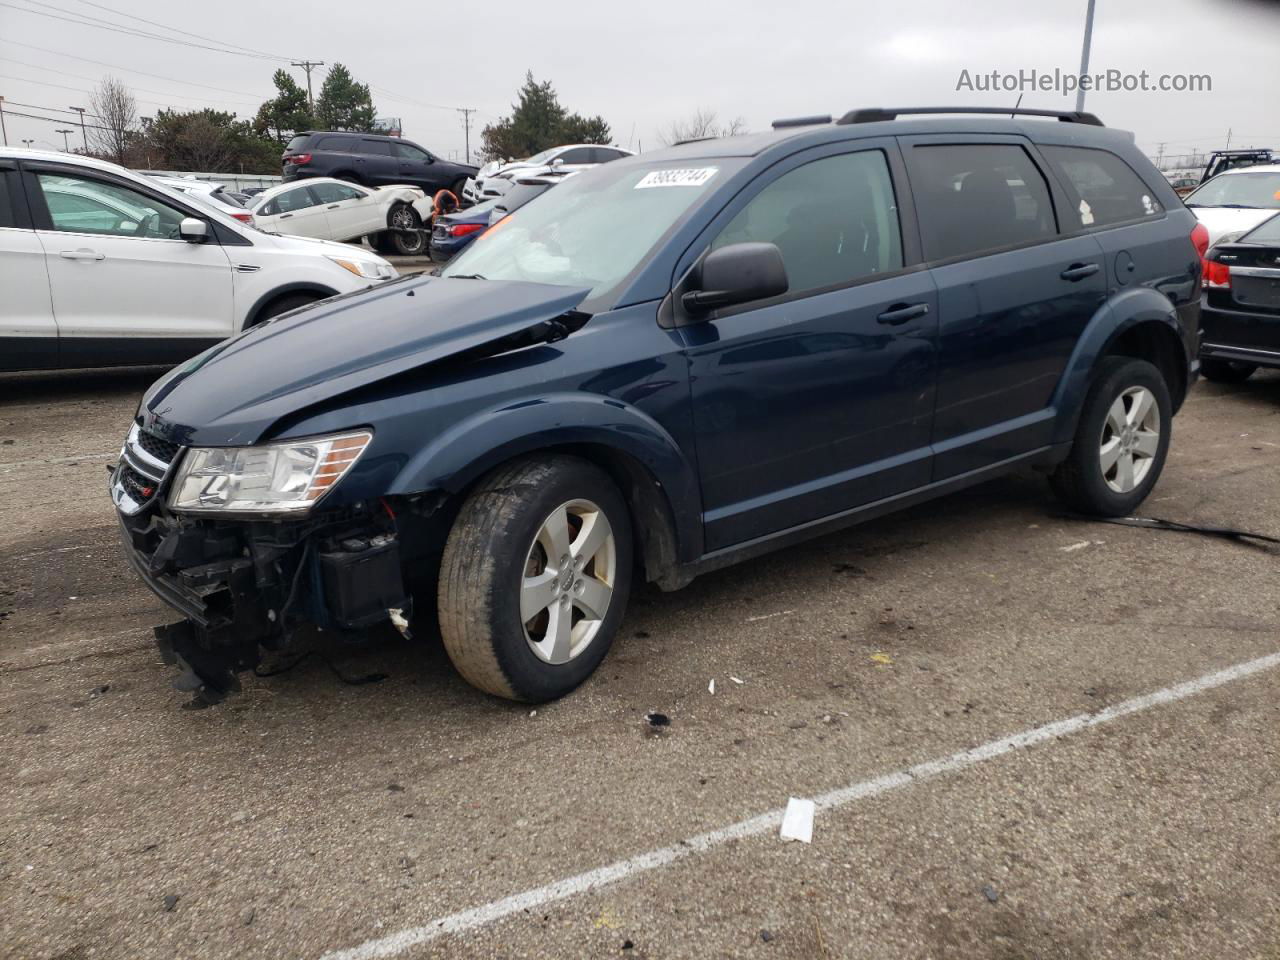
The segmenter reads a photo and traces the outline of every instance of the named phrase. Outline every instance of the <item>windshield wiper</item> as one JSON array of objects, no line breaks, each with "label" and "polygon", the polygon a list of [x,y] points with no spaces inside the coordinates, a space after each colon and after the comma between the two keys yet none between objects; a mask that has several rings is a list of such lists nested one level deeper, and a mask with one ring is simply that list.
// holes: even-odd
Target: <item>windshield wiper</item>
[{"label": "windshield wiper", "polygon": [[478,279],[483,280],[487,278],[477,273],[478,274],[451,274],[446,278],[469,279]]},{"label": "windshield wiper", "polygon": [[1216,205],[1223,208],[1242,209],[1259,209],[1259,207],[1252,205],[1236,203],[1224,203]]}]

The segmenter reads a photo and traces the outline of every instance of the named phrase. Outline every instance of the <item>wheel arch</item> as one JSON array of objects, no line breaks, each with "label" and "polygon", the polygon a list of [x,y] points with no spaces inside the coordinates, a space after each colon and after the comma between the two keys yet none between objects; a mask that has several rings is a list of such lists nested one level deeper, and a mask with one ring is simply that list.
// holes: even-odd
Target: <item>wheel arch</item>
[{"label": "wheel arch", "polygon": [[1109,356],[1130,356],[1150,362],[1160,370],[1168,386],[1175,414],[1182,404],[1190,385],[1189,360],[1181,334],[1176,309],[1167,297],[1152,289],[1144,288],[1125,292],[1107,302],[1092,318],[1078,341],[1054,396],[1053,405],[1059,412],[1054,441],[1067,444],[1073,438],[1086,397],[1100,361]]},{"label": "wheel arch", "polygon": [[701,505],[695,470],[673,438],[657,422],[635,408],[607,398],[570,395],[510,405],[470,417],[447,430],[409,460],[387,493],[407,495],[435,489],[460,498],[491,471],[512,460],[543,454],[559,453],[578,456],[604,469],[618,485],[630,509],[645,577],[670,590],[688,581],[681,569],[702,553]]},{"label": "wheel arch", "polygon": [[260,296],[253,304],[246,314],[241,329],[247,329],[256,324],[263,311],[272,304],[283,297],[304,293],[313,293],[320,299],[337,295],[338,291],[332,288],[316,282],[299,281],[275,287]]}]

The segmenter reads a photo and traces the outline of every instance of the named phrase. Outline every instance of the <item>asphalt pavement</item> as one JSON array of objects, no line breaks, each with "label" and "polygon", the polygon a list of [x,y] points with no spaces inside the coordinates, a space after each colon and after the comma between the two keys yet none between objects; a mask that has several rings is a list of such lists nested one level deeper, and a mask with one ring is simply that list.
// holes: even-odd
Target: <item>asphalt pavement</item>
[{"label": "asphalt pavement", "polygon": [[[316,655],[274,678],[246,677],[243,693],[210,710],[186,710],[150,640],[151,627],[174,619],[126,567],[105,487],[106,472],[153,370],[0,377],[0,833],[0,956],[22,958],[656,958],[1280,958],[1280,552],[1218,539],[1082,521],[1066,516],[1037,474],[1017,475],[700,579],[679,593],[638,590],[616,646],[596,676],[565,700],[533,709],[482,696],[459,679],[428,628],[412,642],[387,629],[354,646],[315,640]],[[1169,464],[1143,515],[1280,534],[1280,374],[1260,374],[1242,386],[1197,385],[1176,422]],[[790,797],[820,799],[811,844],[780,841],[776,819]]]}]

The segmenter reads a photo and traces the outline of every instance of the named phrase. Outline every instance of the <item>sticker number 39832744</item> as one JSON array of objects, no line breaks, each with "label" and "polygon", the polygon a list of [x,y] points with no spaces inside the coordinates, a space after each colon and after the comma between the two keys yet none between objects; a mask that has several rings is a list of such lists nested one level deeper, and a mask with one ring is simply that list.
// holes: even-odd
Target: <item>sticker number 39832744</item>
[{"label": "sticker number 39832744", "polygon": [[662,187],[700,187],[710,180],[719,170],[715,167],[685,168],[656,170],[648,173],[637,182],[634,189],[640,189]]}]

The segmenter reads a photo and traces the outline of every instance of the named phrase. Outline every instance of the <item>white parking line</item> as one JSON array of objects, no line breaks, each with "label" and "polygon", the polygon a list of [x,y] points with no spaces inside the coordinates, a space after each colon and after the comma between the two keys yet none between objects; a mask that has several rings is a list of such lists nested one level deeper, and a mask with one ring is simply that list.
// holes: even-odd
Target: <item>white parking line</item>
[{"label": "white parking line", "polygon": [[[784,811],[780,808],[611,864],[459,912],[346,949],[326,953],[321,960],[368,960],[392,956],[442,936],[474,930],[522,911],[573,897],[732,842],[777,830]],[[1095,713],[1078,715],[1028,730],[967,750],[823,793],[813,798],[819,811],[834,809],[924,780],[952,773],[1017,750],[1104,724],[1159,706],[1185,699],[1226,684],[1280,666],[1280,651],[1105,708]]]}]

